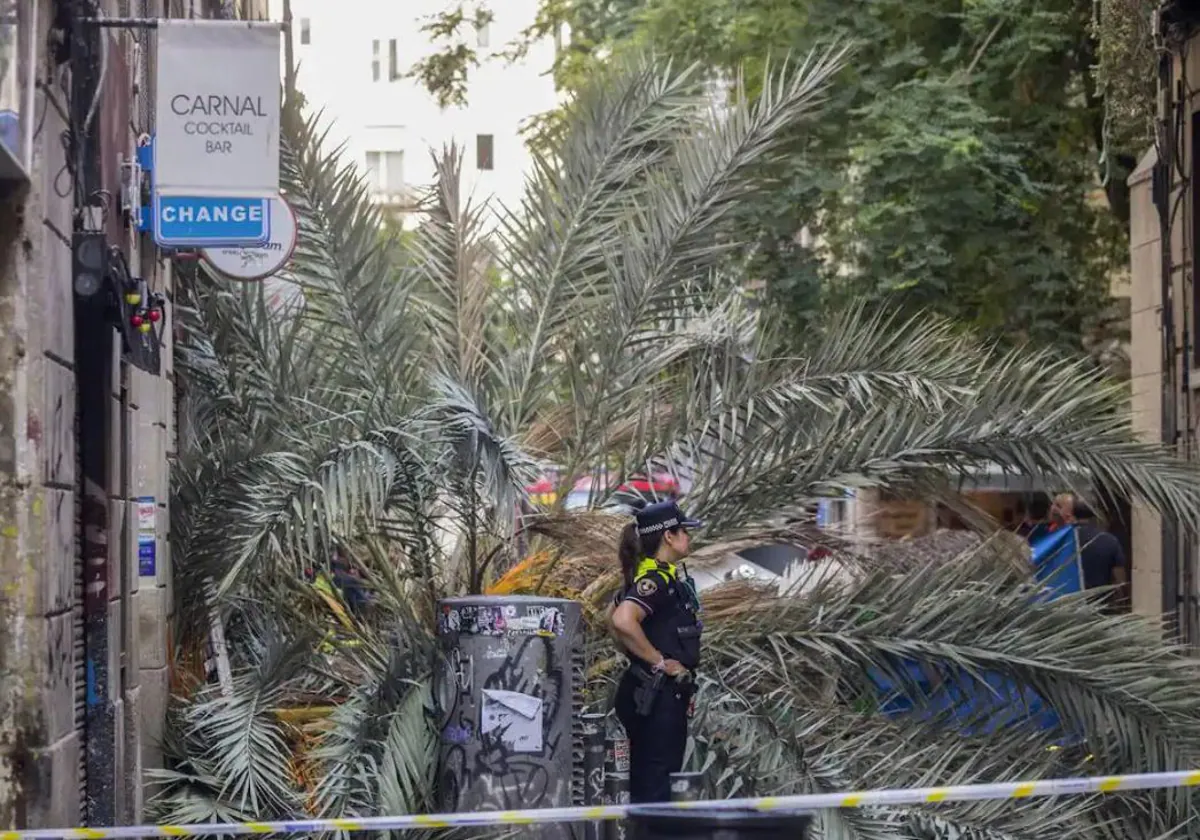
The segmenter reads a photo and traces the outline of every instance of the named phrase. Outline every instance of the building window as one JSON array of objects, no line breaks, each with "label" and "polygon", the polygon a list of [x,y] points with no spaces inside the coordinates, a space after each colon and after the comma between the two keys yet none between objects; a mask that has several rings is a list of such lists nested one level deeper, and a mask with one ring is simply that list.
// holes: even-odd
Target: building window
[{"label": "building window", "polygon": [[394,81],[401,78],[401,73],[399,68],[397,42],[397,39],[389,39],[389,80]]},{"label": "building window", "polygon": [[383,183],[382,156],[382,152],[368,151],[366,154],[366,180],[370,189],[374,192],[380,191]]},{"label": "building window", "polygon": [[404,172],[404,151],[390,151],[383,154],[384,174],[384,185],[387,192],[392,193],[402,193],[405,187]]},{"label": "building window", "polygon": [[477,46],[481,48],[488,48],[490,45],[490,22],[484,21],[476,25]]},{"label": "building window", "polygon": [[381,77],[381,64],[380,60],[381,44],[380,40],[372,40],[372,80],[378,82]]},{"label": "building window", "polygon": [[309,18],[300,18],[300,41],[301,45],[311,45],[311,22]]},{"label": "building window", "polygon": [[494,148],[493,135],[487,134],[481,134],[476,136],[476,149],[477,169],[489,171],[494,169]]},{"label": "building window", "polygon": [[370,189],[374,193],[402,194],[405,190],[404,167],[404,151],[368,151],[366,155],[366,179]]}]

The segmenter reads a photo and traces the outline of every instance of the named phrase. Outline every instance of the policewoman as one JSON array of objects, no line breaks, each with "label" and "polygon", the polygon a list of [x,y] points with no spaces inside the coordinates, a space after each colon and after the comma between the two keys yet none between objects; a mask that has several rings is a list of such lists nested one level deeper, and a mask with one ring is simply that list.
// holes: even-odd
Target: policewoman
[{"label": "policewoman", "polygon": [[695,585],[680,562],[690,551],[689,529],[702,524],[685,516],[676,503],[667,501],[646,505],[623,531],[619,553],[623,584],[611,616],[611,630],[631,662],[616,691],[616,712],[630,740],[630,795],[633,803],[664,802],[670,799],[670,774],[681,771],[686,746],[689,711],[695,688],[693,676],[700,659],[701,623]]}]

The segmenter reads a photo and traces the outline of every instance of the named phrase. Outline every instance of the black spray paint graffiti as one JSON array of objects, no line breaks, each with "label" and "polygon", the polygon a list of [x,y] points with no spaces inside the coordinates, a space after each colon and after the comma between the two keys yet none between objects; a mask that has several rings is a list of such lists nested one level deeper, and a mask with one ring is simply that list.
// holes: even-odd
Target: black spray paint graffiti
[{"label": "black spray paint graffiti", "polygon": [[550,768],[541,760],[533,756],[513,756],[496,740],[490,747],[479,749],[471,760],[465,745],[455,745],[447,753],[442,774],[443,796],[450,792],[456,801],[468,800],[474,810],[514,810],[524,808],[548,807],[553,801],[558,788],[568,783],[565,779],[554,779]]},{"label": "black spray paint graffiti", "polygon": [[[557,651],[566,622],[558,608],[524,607],[519,615],[510,607],[457,608],[440,615],[443,633],[499,637],[496,642],[480,640],[461,646],[473,649],[475,656],[461,653],[457,645],[444,660],[439,703],[443,710],[442,730],[443,752],[438,794],[443,803],[458,810],[498,810],[552,806],[569,802],[571,778],[569,707],[568,650]],[[517,747],[505,726],[482,732],[482,703],[493,702],[485,692],[513,692],[540,701],[541,748],[532,752]]]}]

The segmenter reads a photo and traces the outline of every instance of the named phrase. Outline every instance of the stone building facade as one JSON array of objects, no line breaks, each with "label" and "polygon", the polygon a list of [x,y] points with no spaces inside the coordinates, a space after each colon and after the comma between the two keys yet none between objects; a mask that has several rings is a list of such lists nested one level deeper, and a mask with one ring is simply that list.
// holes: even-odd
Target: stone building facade
[{"label": "stone building facade", "polygon": [[[1164,443],[1189,460],[1200,458],[1196,440],[1200,422],[1200,340],[1197,336],[1200,296],[1194,272],[1196,248],[1200,246],[1200,194],[1194,187],[1200,150],[1200,8],[1182,0],[1163,0],[1152,19],[1159,55],[1157,143],[1144,154],[1128,181],[1131,193],[1130,267],[1132,403],[1135,429],[1144,440]],[[1172,632],[1193,648],[1200,646],[1200,542],[1150,511],[1135,504],[1132,519],[1132,592],[1134,611],[1149,615],[1166,615]]]},{"label": "stone building facade", "polygon": [[[0,85],[0,119],[6,114],[5,85],[8,81],[8,133],[0,131],[0,672],[0,829],[135,823],[143,818],[146,771],[163,761],[160,747],[169,688],[173,594],[169,550],[169,465],[176,446],[171,315],[172,261],[130,223],[122,194],[139,136],[151,133],[153,27],[95,26],[102,89],[91,109],[78,108],[80,53],[69,31],[77,19],[236,15],[265,19],[264,0],[0,0]],[[156,364],[139,364],[96,305],[81,305],[73,288],[74,232],[88,226],[101,231],[151,291],[166,296]],[[100,189],[81,196],[71,129],[88,110],[97,126],[93,156]]]}]

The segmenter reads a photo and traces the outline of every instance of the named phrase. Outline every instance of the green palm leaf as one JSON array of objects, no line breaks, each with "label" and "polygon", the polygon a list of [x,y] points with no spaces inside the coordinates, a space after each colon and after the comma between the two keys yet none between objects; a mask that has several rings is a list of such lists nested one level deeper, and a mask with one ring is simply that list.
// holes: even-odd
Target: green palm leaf
[{"label": "green palm leaf", "polygon": [[[919,704],[926,691],[897,666],[902,662],[916,663],[935,685],[947,678],[982,680],[990,673],[1036,693],[1059,716],[1059,728],[1046,729],[1019,717],[959,767],[946,763],[949,747],[939,741],[926,756],[920,746],[934,735],[917,735],[918,720],[888,723],[906,743],[876,769],[897,774],[890,777],[847,777],[852,787],[951,784],[968,772],[975,781],[1050,775],[1050,766],[1027,761],[1059,739],[1082,739],[1093,759],[1086,767],[1088,774],[1150,772],[1193,766],[1200,757],[1200,740],[1194,733],[1198,711],[1193,699],[1200,664],[1163,644],[1157,629],[1138,618],[1105,616],[1080,597],[1042,603],[1027,586],[1013,586],[1005,571],[987,571],[965,557],[964,562],[940,563],[899,576],[886,566],[855,583],[829,582],[802,598],[771,598],[744,610],[741,617],[711,627],[706,646],[725,690],[784,727],[785,734],[802,733],[803,704],[834,691],[842,704],[868,701],[857,725],[873,725],[878,690],[868,674],[883,673]],[[1164,799],[1163,825],[1179,825],[1191,815],[1191,798],[1177,791]],[[940,737],[970,748],[973,738],[948,721],[935,727]],[[1019,713],[1021,700],[999,693],[996,699]],[[920,772],[902,762],[938,761]],[[860,760],[870,757],[858,746],[848,751]]]}]

